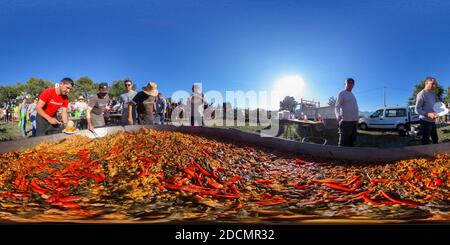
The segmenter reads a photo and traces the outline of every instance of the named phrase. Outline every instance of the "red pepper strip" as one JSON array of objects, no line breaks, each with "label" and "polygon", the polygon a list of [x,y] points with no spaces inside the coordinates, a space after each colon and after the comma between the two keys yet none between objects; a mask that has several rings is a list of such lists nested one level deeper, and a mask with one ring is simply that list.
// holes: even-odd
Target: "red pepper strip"
[{"label": "red pepper strip", "polygon": [[69,209],[79,209],[82,207],[78,204],[73,202],[56,202],[51,204],[54,205]]},{"label": "red pepper strip", "polygon": [[211,173],[213,178],[217,179],[218,178],[217,171],[216,170],[212,170],[212,172]]},{"label": "red pepper strip", "polygon": [[241,203],[240,203],[235,207],[231,209],[234,210],[239,210],[243,208],[245,206]]},{"label": "red pepper strip", "polygon": [[297,158],[293,160],[295,161],[294,162],[297,164],[302,164],[306,161]]},{"label": "red pepper strip", "polygon": [[264,198],[273,197],[273,195],[269,193],[265,193],[260,196]]},{"label": "red pepper strip", "polygon": [[413,202],[404,201],[400,200],[396,200],[388,196],[387,193],[382,190],[380,190],[379,193],[381,193],[384,197],[390,201],[394,202],[394,203],[407,205],[412,206],[418,206],[418,204]]},{"label": "red pepper strip", "polygon": [[78,196],[66,196],[68,197],[64,197],[58,198],[58,201],[63,202],[73,202],[78,201],[82,198]]},{"label": "red pepper strip", "polygon": [[[71,185],[77,186],[79,185],[79,181],[77,179],[73,178],[60,178],[59,180],[64,183],[69,184],[73,184]],[[60,185],[60,183],[58,183],[58,188]]]},{"label": "red pepper strip", "polygon": [[59,197],[60,196],[54,195],[53,195],[46,199],[47,200],[45,201],[50,203],[58,201]]},{"label": "red pepper strip", "polygon": [[187,184],[189,182],[189,178],[182,178],[182,179],[174,183],[175,184],[180,186],[183,185]]},{"label": "red pepper strip", "polygon": [[380,204],[391,205],[396,204],[394,202],[390,201],[380,201]]},{"label": "red pepper strip", "polygon": [[358,179],[359,181],[360,176],[356,176],[354,177],[345,184],[347,186],[349,186],[356,182]]},{"label": "red pepper strip", "polygon": [[21,172],[18,177],[17,177],[15,181],[15,185],[20,191],[25,192],[27,189],[27,180],[26,180],[24,175]]},{"label": "red pepper strip", "polygon": [[424,199],[423,197],[423,200],[429,200],[433,198],[435,196],[431,195],[427,195]]},{"label": "red pepper strip", "polygon": [[240,193],[233,194],[229,193],[224,193],[226,194],[210,194],[217,197],[229,198],[233,198],[236,199],[240,198]]},{"label": "red pepper strip", "polygon": [[340,197],[340,198],[335,199],[335,201],[342,202],[346,202],[350,200],[347,198]]},{"label": "red pepper strip", "polygon": [[236,194],[240,193],[239,192],[237,188],[236,188],[234,184],[230,184],[228,187],[230,188],[231,193]]},{"label": "red pepper strip", "polygon": [[304,189],[308,186],[304,185],[296,184],[294,187],[294,188],[299,189]]},{"label": "red pepper strip", "polygon": [[345,183],[343,183],[339,181],[331,179],[325,179],[321,180],[312,180],[312,182],[317,183],[322,183],[335,184],[343,186],[345,186]]},{"label": "red pepper strip", "polygon": [[31,182],[30,186],[32,190],[40,194],[44,194],[48,191],[47,190],[43,188],[37,184],[36,185],[35,180],[34,178]]},{"label": "red pepper strip", "polygon": [[438,178],[437,177],[434,181],[434,185],[439,187],[442,186],[442,180]]},{"label": "red pepper strip", "polygon": [[153,164],[156,163],[152,160],[146,157],[138,157],[137,160],[139,160],[145,163],[149,164]]},{"label": "red pepper strip", "polygon": [[90,157],[88,155],[88,151],[81,153],[80,156],[80,160],[84,163],[88,163],[90,161]]},{"label": "red pepper strip", "polygon": [[434,187],[431,185],[432,183],[431,179],[428,178],[424,180],[426,188],[429,189],[436,189],[436,187]]},{"label": "red pepper strip", "polygon": [[335,196],[331,195],[326,198],[331,199],[338,199],[339,197],[340,196]]},{"label": "red pepper strip", "polygon": [[15,180],[14,184],[16,187],[20,187],[21,185],[22,179],[24,179],[24,177],[22,173],[18,173],[18,175]]},{"label": "red pepper strip", "polygon": [[359,180],[357,180],[354,185],[354,186],[350,189],[354,191],[361,186],[362,182]]},{"label": "red pepper strip", "polygon": [[96,180],[97,182],[101,182],[105,180],[106,179],[102,176],[93,174],[86,172],[84,172],[80,171],[81,174],[92,179]]},{"label": "red pepper strip", "polygon": [[334,184],[329,183],[325,183],[326,186],[331,188],[339,190],[348,192],[353,193],[354,191],[355,190],[349,189],[349,188]]},{"label": "red pepper strip", "polygon": [[199,195],[194,195],[194,197],[193,195],[194,199],[199,200],[205,199],[201,196]]},{"label": "red pepper strip", "polygon": [[[216,168],[217,171],[225,171],[226,169],[225,167],[218,167]],[[449,172],[450,173],[450,172]],[[449,174],[450,175],[450,174]]]},{"label": "red pepper strip", "polygon": [[255,183],[271,183],[274,181],[269,179],[270,180],[264,180],[260,179],[262,180],[256,180]]},{"label": "red pepper strip", "polygon": [[223,185],[216,182],[216,181],[211,178],[207,178],[207,182],[210,186],[214,188],[219,189],[223,188]]},{"label": "red pepper strip", "polygon": [[10,197],[19,198],[28,197],[31,195],[28,193],[16,193],[8,192],[4,192],[0,194],[0,197]]},{"label": "red pepper strip", "polygon": [[195,170],[192,168],[184,168],[183,171],[188,174],[188,176],[192,177],[191,178],[195,177]]},{"label": "red pepper strip", "polygon": [[407,179],[405,182],[411,187],[414,189],[416,189],[418,188],[409,181]]},{"label": "red pepper strip", "polygon": [[210,157],[210,153],[205,149],[202,150],[202,151],[206,157]]},{"label": "red pepper strip", "polygon": [[31,195],[28,193],[11,193],[11,196],[17,198],[29,197]]},{"label": "red pepper strip", "polygon": [[212,175],[201,166],[197,163],[195,162],[194,161],[194,165],[199,169],[202,174],[209,177],[210,176]]},{"label": "red pepper strip", "polygon": [[365,202],[370,203],[373,205],[378,205],[381,204],[371,199],[366,195],[362,195],[361,197]]},{"label": "red pepper strip", "polygon": [[194,172],[194,175],[197,181],[199,186],[203,187],[202,181],[201,174],[200,175]]},{"label": "red pepper strip", "polygon": [[239,176],[235,176],[226,181],[226,182],[222,185],[227,186],[231,184],[234,183],[239,180],[240,180],[241,177]]},{"label": "red pepper strip", "polygon": [[281,197],[277,196],[274,196],[270,199],[262,200],[257,202],[258,205],[263,206],[268,206],[280,204],[287,202],[287,200]]},{"label": "red pepper strip", "polygon": [[146,168],[144,167],[140,174],[140,177],[143,177],[147,175],[148,173],[149,168]]}]

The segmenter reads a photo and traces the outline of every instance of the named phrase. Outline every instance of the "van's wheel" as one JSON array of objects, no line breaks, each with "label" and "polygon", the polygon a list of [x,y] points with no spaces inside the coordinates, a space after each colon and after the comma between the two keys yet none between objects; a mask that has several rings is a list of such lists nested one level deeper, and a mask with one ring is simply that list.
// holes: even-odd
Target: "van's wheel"
[{"label": "van's wheel", "polygon": [[367,130],[368,128],[367,124],[365,123],[361,123],[359,126],[361,130]]},{"label": "van's wheel", "polygon": [[410,129],[411,131],[411,125],[412,124],[408,123],[405,125],[405,129],[409,131]]}]

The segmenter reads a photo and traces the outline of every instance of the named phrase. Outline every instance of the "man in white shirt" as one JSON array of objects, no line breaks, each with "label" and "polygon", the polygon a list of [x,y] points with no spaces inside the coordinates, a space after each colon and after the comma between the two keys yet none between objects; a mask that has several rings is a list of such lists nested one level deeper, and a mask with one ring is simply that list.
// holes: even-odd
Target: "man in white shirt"
[{"label": "man in white shirt", "polygon": [[359,111],[356,98],[352,92],[355,82],[353,78],[348,78],[345,82],[345,90],[342,90],[337,96],[335,107],[335,112],[339,125],[339,146],[346,146],[350,147],[354,146],[354,142],[356,141],[357,133],[357,125],[359,117]]}]

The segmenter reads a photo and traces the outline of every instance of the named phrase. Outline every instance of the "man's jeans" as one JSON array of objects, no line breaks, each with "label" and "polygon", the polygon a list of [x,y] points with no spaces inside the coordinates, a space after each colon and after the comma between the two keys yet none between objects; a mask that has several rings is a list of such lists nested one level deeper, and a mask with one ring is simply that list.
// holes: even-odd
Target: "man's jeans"
[{"label": "man's jeans", "polygon": [[430,144],[430,137],[431,135],[432,142],[435,144],[439,143],[438,142],[438,136],[435,122],[429,122],[424,120],[420,120],[421,127],[422,133],[422,143],[423,145]]},{"label": "man's jeans", "polygon": [[338,130],[339,136],[339,146],[342,146],[353,147],[356,140],[357,134],[357,122],[355,121],[341,121],[339,124],[339,132]]}]

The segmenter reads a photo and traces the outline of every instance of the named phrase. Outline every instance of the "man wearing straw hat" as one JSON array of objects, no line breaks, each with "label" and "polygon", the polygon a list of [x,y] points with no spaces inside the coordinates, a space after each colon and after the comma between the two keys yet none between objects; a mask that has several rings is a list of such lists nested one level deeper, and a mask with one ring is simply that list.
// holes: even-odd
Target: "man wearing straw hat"
[{"label": "man wearing straw hat", "polygon": [[138,123],[142,125],[147,124],[153,125],[154,121],[154,114],[156,110],[156,99],[158,95],[157,84],[153,82],[149,82],[146,87],[143,87],[143,91],[138,92],[134,98],[130,102],[128,105],[128,121],[129,125],[133,125],[133,119],[132,114],[133,106],[136,106],[137,111],[138,115]]}]

